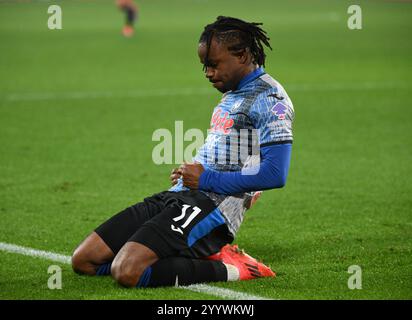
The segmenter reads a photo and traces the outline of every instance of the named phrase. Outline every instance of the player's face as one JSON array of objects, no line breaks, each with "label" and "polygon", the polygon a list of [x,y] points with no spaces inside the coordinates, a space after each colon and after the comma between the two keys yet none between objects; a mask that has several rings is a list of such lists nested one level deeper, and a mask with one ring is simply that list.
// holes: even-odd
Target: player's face
[{"label": "player's face", "polygon": [[[213,87],[223,93],[231,90],[235,90],[240,81],[247,73],[247,68],[245,64],[244,59],[242,56],[235,55],[227,49],[227,47],[223,44],[219,43],[213,39],[209,50],[208,59],[208,65],[206,65],[205,74],[209,81],[213,83]],[[198,53],[200,60],[203,65],[206,57],[207,49],[206,43],[200,42],[198,49]]]}]

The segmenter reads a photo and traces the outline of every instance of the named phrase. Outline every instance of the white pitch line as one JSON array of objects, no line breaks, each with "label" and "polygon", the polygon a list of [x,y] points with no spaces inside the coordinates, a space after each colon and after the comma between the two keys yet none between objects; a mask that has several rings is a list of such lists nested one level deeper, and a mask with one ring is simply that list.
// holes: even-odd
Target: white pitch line
[{"label": "white pitch line", "polygon": [[197,285],[192,285],[181,287],[182,288],[195,292],[206,293],[206,294],[218,296],[234,300],[272,300],[270,299],[258,296],[251,295],[241,292],[239,292],[228,289],[201,284],[195,284]]},{"label": "white pitch line", "polygon": [[[36,101],[59,100],[99,99],[126,98],[139,98],[150,97],[173,96],[206,95],[210,95],[217,92],[211,88],[202,87],[198,88],[188,88],[136,90],[132,91],[105,91],[63,92],[45,92],[23,93],[14,93],[6,94],[0,98],[10,102],[21,101]],[[304,92],[311,91],[315,92],[332,91],[355,91],[378,90],[403,89],[411,89],[412,87],[410,84],[403,82],[357,82],[353,83],[297,84],[285,84],[284,86],[287,91]]]},{"label": "white pitch line", "polygon": [[71,262],[71,257],[46,251],[39,250],[11,244],[0,242],[0,250],[3,251],[20,254],[28,256],[37,257],[53,261],[68,264],[72,263]]},{"label": "white pitch line", "polygon": [[[246,293],[235,291],[228,289],[201,284],[195,284],[197,285],[183,286],[176,287],[179,288],[189,290],[195,292],[221,297],[226,299],[235,300],[270,300],[267,298],[246,294]],[[47,251],[39,250],[22,246],[1,242],[0,243],[0,251],[3,251],[11,253],[15,253],[33,257],[36,257],[66,264],[71,264],[71,257],[64,255],[51,252]]]}]

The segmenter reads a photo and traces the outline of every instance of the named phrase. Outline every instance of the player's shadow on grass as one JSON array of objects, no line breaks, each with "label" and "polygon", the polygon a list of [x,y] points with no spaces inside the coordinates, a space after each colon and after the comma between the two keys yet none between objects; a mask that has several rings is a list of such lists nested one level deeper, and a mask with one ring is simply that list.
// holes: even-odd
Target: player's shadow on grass
[{"label": "player's shadow on grass", "polygon": [[296,250],[292,247],[284,247],[272,244],[268,244],[264,245],[257,245],[253,247],[249,245],[244,251],[249,254],[258,260],[276,266],[276,263],[281,262],[288,261],[292,261],[296,259],[297,254]]}]

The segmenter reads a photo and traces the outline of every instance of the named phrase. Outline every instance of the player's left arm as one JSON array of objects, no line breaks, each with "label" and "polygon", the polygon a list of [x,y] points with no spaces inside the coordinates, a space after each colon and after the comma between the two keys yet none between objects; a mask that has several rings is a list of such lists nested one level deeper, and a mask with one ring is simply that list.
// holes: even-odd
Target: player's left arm
[{"label": "player's left arm", "polygon": [[201,164],[185,164],[183,168],[184,184],[193,189],[198,189],[226,194],[234,194],[242,192],[280,188],[285,185],[289,169],[292,146],[292,121],[294,117],[293,106],[286,94],[284,99],[278,99],[279,96],[277,92],[264,93],[261,98],[257,100],[251,110],[250,116],[259,132],[261,162],[258,169],[253,167],[237,172],[231,172],[213,171],[209,169],[205,170]]},{"label": "player's left arm", "polygon": [[292,144],[290,143],[281,144],[266,146],[261,148],[261,162],[258,170],[254,167],[249,168],[241,171],[233,172],[224,172],[208,170],[204,170],[200,176],[198,188],[205,191],[212,191],[217,193],[232,194],[261,190],[265,190],[277,188],[282,188],[286,183],[290,163]]}]

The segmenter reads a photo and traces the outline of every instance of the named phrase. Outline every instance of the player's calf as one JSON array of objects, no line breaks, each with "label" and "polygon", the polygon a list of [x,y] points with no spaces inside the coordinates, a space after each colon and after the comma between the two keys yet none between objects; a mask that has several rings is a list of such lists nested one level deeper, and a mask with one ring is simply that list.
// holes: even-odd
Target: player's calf
[{"label": "player's calf", "polygon": [[137,242],[127,242],[122,248],[113,260],[111,267],[111,276],[121,285],[127,287],[132,287],[139,286],[139,282],[145,278],[145,273],[150,272],[148,268],[155,262],[158,260],[157,255],[149,248]]},{"label": "player's calf", "polygon": [[100,266],[104,265],[113,260],[114,254],[110,248],[108,247],[97,233],[94,232],[86,238],[76,249],[73,254],[71,261],[72,267],[75,272],[80,274],[95,275],[99,269]]}]

